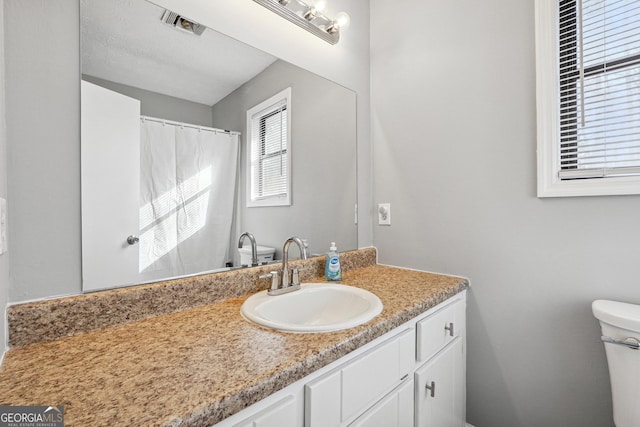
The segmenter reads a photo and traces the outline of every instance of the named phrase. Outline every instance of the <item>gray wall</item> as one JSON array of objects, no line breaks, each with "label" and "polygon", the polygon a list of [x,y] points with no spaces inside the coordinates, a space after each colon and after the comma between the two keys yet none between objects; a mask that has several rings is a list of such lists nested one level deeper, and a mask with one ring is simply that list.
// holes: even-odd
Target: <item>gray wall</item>
[{"label": "gray wall", "polygon": [[[4,0],[0,0],[0,198],[7,199],[7,177],[6,172],[7,164],[5,115],[6,111],[5,106],[5,81],[4,30],[5,26],[4,21]],[[9,282],[9,256],[8,251],[0,256],[0,341],[0,353],[4,354],[6,343],[6,322],[5,309],[8,300]]]},{"label": "gray wall", "polygon": [[[356,200],[356,96],[354,92],[321,77],[283,61],[276,61],[261,73],[213,106],[214,126],[242,132],[242,144],[239,179],[238,226],[237,234],[247,231],[254,233],[259,245],[276,247],[276,256],[280,260],[282,245],[287,238],[296,235],[307,239],[311,253],[327,253],[331,241],[336,241],[339,250],[352,250],[358,248],[357,231],[354,219],[354,211]],[[292,205],[281,207],[246,207],[246,117],[247,110],[288,87],[291,87],[292,177]]]},{"label": "gray wall", "polygon": [[[9,300],[13,302],[51,296],[79,293],[81,288],[80,204],[79,81],[79,2],[66,0],[5,0],[5,75],[8,167],[7,172],[9,199],[9,239],[11,243],[10,269],[11,273]],[[25,31],[27,21],[29,30]]]},{"label": "gray wall", "polygon": [[83,75],[82,78],[87,81],[141,101],[141,114],[146,116],[187,123],[208,127],[212,127],[212,107],[206,105],[133,87],[98,78],[93,76]]},{"label": "gray wall", "polygon": [[[371,1],[372,136],[374,149],[374,202],[391,202],[393,224],[389,227],[374,226],[374,244],[379,248],[379,262],[466,276],[471,279],[468,319],[468,421],[477,427],[613,427],[607,366],[597,321],[592,317],[590,306],[593,299],[604,298],[640,303],[638,290],[640,223],[640,196],[545,199],[536,198],[536,127],[534,33],[534,2],[529,0],[446,1],[414,0],[397,3]],[[394,31],[374,31],[390,27]]]}]

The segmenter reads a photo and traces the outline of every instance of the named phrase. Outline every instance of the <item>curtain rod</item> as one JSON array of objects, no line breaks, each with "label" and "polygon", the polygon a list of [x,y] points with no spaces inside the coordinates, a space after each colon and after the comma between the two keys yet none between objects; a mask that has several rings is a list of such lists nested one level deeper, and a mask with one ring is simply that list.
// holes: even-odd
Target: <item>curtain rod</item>
[{"label": "curtain rod", "polygon": [[181,127],[185,127],[200,130],[208,131],[216,133],[223,133],[233,135],[240,135],[241,133],[236,131],[232,131],[196,125],[178,122],[157,118],[146,116],[141,115],[139,119],[143,122],[148,120],[149,121],[156,122],[169,125]]}]

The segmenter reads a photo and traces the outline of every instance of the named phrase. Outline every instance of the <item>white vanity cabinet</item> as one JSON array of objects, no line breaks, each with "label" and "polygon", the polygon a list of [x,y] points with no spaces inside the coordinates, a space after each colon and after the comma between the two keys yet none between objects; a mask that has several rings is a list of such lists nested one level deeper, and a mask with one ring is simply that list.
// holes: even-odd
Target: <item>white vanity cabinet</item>
[{"label": "white vanity cabinet", "polygon": [[218,427],[465,427],[465,332],[466,292],[462,292],[379,338],[310,375],[217,424]]}]

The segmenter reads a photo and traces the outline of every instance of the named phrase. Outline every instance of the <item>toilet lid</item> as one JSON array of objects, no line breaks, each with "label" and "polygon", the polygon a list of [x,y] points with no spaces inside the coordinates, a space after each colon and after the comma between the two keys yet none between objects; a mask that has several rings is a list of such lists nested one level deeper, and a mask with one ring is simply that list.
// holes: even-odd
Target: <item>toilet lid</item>
[{"label": "toilet lid", "polygon": [[595,317],[601,321],[611,325],[636,332],[640,332],[640,305],[604,300],[597,300],[592,303],[592,310]]}]

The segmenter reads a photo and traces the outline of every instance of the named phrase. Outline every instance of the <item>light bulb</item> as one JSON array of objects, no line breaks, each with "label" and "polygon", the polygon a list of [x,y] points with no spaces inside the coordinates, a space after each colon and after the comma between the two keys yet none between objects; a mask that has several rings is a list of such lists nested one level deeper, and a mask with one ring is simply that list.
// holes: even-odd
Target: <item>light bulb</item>
[{"label": "light bulb", "polygon": [[350,23],[350,16],[345,12],[340,12],[335,16],[334,21],[334,25],[338,27],[341,30],[345,30],[349,27]]},{"label": "light bulb", "polygon": [[336,16],[332,22],[330,26],[327,27],[326,31],[333,34],[341,30],[346,30],[349,26],[350,22],[350,18],[348,14],[344,12],[339,12]]},{"label": "light bulb", "polygon": [[326,0],[314,0],[310,2],[310,6],[314,8],[316,11],[316,13],[322,13],[326,8],[327,4]]},{"label": "light bulb", "polygon": [[320,12],[320,15],[326,6],[327,8],[327,2],[324,0],[314,0],[309,4],[309,8],[303,13],[305,14],[301,16],[308,21],[313,20]]},{"label": "light bulb", "polygon": [[317,17],[317,15],[322,13],[322,12],[326,7],[326,0],[314,0],[311,1],[307,10],[303,16],[306,20],[310,21]]}]

